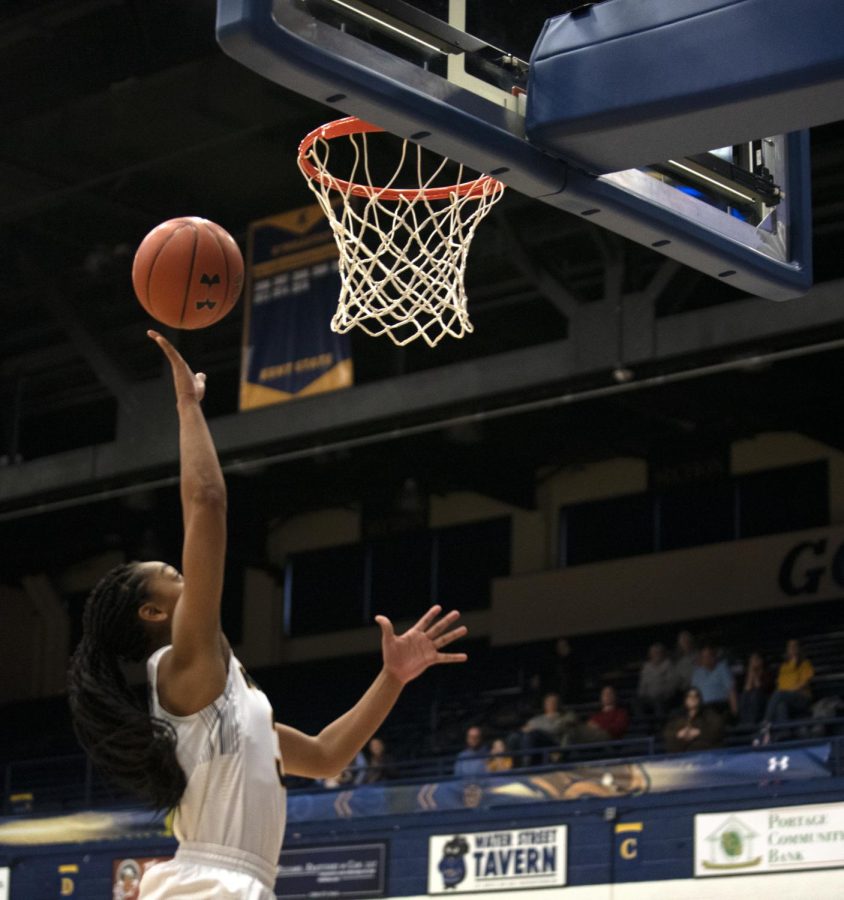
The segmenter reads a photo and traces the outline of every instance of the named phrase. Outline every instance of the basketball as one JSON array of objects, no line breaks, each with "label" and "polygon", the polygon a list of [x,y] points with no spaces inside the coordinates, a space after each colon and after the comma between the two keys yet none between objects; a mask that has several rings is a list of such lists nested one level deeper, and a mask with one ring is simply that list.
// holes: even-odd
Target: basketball
[{"label": "basketball", "polygon": [[236,304],[242,288],[244,267],[243,259],[237,244],[228,232],[214,222],[198,217],[181,217],[166,221],[150,231],[141,243],[135,255],[132,271],[133,286],[138,300],[151,317],[164,324],[179,329],[200,329],[215,324],[228,314]]}]

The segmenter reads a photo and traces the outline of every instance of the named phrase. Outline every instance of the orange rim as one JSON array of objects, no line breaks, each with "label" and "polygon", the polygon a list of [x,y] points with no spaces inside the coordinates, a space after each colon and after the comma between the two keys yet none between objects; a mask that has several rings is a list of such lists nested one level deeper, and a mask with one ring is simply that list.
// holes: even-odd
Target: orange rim
[{"label": "orange rim", "polygon": [[319,171],[307,157],[308,152],[317,139],[327,140],[357,134],[384,132],[383,128],[364,121],[354,116],[350,116],[327,123],[313,130],[301,141],[298,151],[299,166],[307,177],[330,189],[360,197],[376,197],[391,201],[420,199],[437,200],[447,199],[451,196],[481,196],[503,190],[504,184],[485,174],[478,178],[452,185],[432,188],[421,188],[399,189],[374,187],[343,180]]}]

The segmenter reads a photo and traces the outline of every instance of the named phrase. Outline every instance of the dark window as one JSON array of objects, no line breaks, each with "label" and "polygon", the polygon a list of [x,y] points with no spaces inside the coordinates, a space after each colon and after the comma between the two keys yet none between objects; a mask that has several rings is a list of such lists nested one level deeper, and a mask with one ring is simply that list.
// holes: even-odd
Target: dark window
[{"label": "dark window", "polygon": [[649,494],[634,494],[561,509],[560,526],[561,542],[561,565],[574,565],[653,552],[653,501]]},{"label": "dark window", "polygon": [[436,581],[435,600],[446,608],[473,609],[489,607],[491,578],[510,574],[510,560],[511,527],[510,517],[458,525],[440,529],[435,532],[436,549],[435,553]]},{"label": "dark window", "polygon": [[734,482],[730,480],[711,482],[702,482],[688,485],[665,492],[655,500],[659,505],[659,551],[690,547],[731,540],[735,538]]},{"label": "dark window", "polygon": [[728,541],[736,539],[824,526],[829,524],[829,487],[828,462],[822,461],[786,467],[719,480],[689,484],[656,494],[634,494],[560,509],[559,565],[565,566]]},{"label": "dark window", "polygon": [[739,537],[749,537],[829,525],[829,502],[828,465],[825,460],[811,463],[743,475],[736,478],[739,492]]},{"label": "dark window", "polygon": [[372,542],[370,546],[371,562],[370,617],[380,613],[394,620],[406,618],[416,618],[426,611],[432,602],[431,563],[432,532],[408,532]]},{"label": "dark window", "polygon": [[359,627],[364,624],[364,545],[355,544],[304,552],[293,555],[288,563],[286,595],[288,634],[295,636]]},{"label": "dark window", "polygon": [[[25,407],[19,424],[20,428],[18,445],[15,449],[26,461],[82,447],[109,442],[115,440],[117,425],[117,402],[113,397],[75,406],[70,416],[66,408],[37,415],[28,415]],[[6,442],[0,454],[11,452],[10,442]]]}]

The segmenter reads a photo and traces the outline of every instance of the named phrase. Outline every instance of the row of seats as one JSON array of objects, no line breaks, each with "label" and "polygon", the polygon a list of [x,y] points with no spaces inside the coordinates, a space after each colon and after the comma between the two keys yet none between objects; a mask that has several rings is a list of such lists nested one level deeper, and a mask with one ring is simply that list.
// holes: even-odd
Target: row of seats
[{"label": "row of seats", "polygon": [[[551,651],[552,640],[514,646],[492,646],[484,639],[468,639],[461,643],[471,659],[465,666],[440,666],[408,686],[381,733],[400,775],[432,768],[441,773],[447,759],[461,749],[467,726],[482,725],[489,736],[503,736],[519,726],[532,711],[530,683],[543,654]],[[749,614],[571,638],[573,656],[580,670],[580,691],[566,703],[585,718],[596,708],[598,693],[605,682],[616,686],[622,705],[631,708],[640,666],[649,644],[658,639],[670,646],[681,626],[723,648],[730,663],[743,663],[752,649],[760,649],[772,665],[779,661],[787,637],[799,637],[817,673],[813,688],[815,697],[844,697],[844,633],[825,629],[836,604],[820,603],[782,611],[771,615]],[[84,785],[87,777],[72,730],[65,698],[58,697],[27,704],[10,704],[3,709],[0,763],[12,765],[7,792],[27,793],[27,784],[38,785],[42,797],[70,782]],[[364,690],[380,665],[376,654],[257,670],[253,675],[272,700],[278,718],[312,734],[351,705]],[[628,736],[640,744],[605,745],[586,752],[604,755],[628,755],[645,751],[645,741],[658,731],[656,723],[647,718],[633,718]],[[748,744],[755,734],[734,724],[728,729],[726,745]],[[20,760],[52,759],[48,775],[37,775],[38,767]],[[815,736],[818,730],[804,727],[801,736]],[[54,760],[67,757],[65,774]],[[826,729],[837,731],[839,725],[832,721]]]}]

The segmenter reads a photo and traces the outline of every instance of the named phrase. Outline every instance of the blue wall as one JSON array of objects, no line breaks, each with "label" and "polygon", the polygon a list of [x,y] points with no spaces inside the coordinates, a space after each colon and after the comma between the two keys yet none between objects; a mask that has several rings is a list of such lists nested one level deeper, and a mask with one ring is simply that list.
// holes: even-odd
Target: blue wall
[{"label": "blue wall", "polygon": [[[694,865],[694,814],[803,804],[844,802],[844,779],[832,778],[800,783],[778,783],[609,799],[601,798],[507,805],[500,808],[473,808],[333,821],[295,822],[288,827],[285,848],[383,843],[387,846],[386,895],[395,897],[425,894],[427,890],[428,840],[431,835],[512,829],[564,824],[568,826],[568,886],[692,878]],[[150,836],[89,843],[5,847],[0,855],[0,864],[11,867],[11,900],[36,900],[66,896],[89,900],[109,900],[112,896],[112,868],[114,859],[171,855],[175,849],[174,839]]]}]

